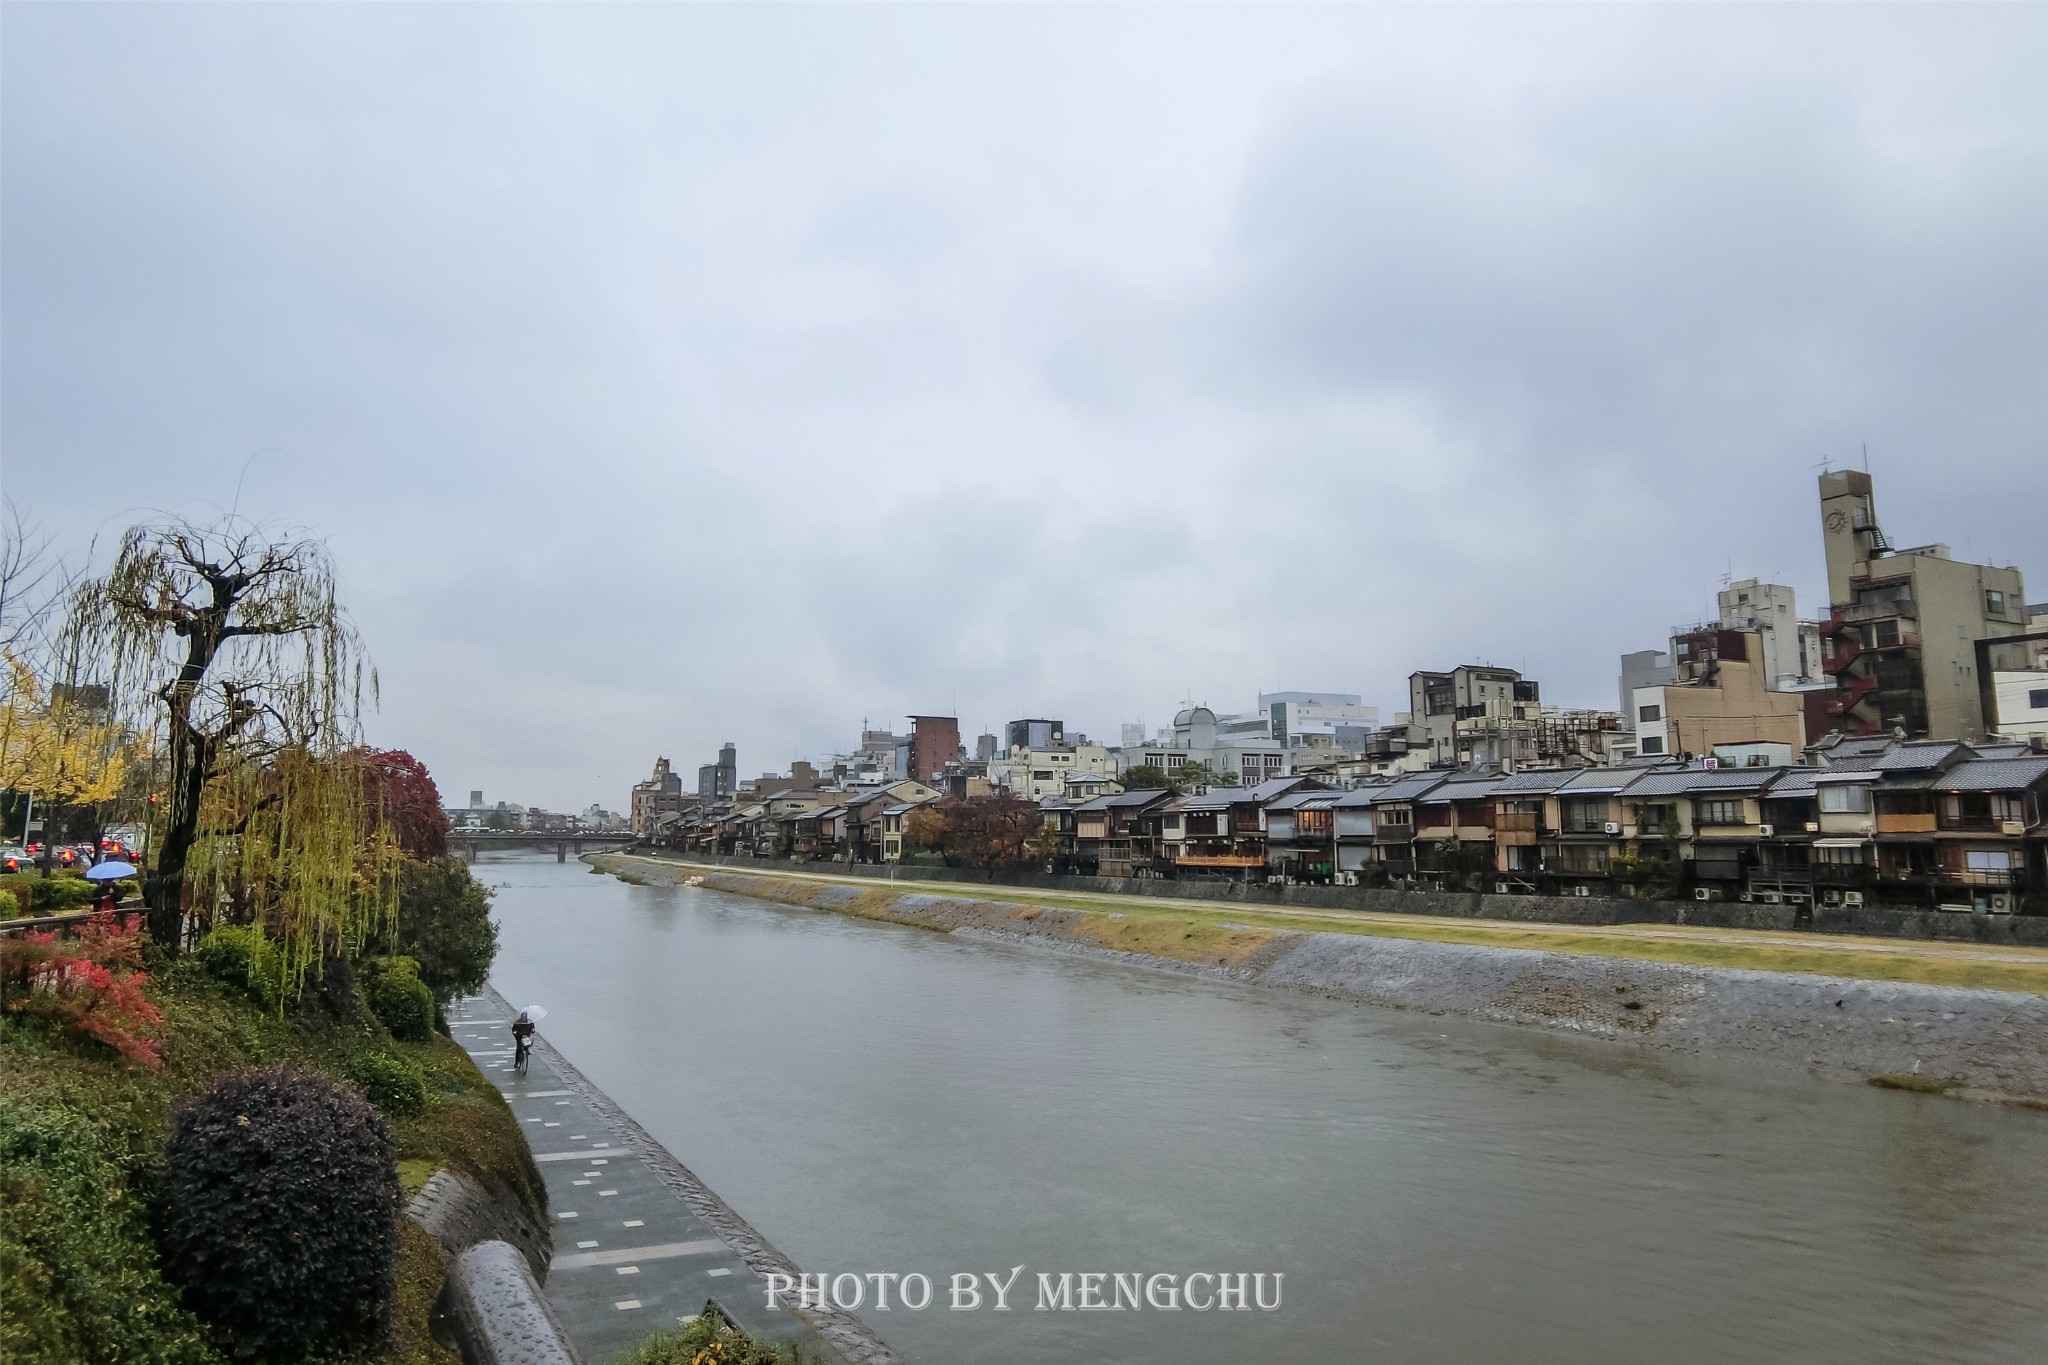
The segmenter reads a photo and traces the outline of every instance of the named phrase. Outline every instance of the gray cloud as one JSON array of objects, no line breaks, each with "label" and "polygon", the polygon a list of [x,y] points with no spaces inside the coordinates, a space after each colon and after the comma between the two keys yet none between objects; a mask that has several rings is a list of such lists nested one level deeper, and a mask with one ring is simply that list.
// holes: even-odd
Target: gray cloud
[{"label": "gray cloud", "polygon": [[1400,10],[11,7],[4,15],[4,442],[7,491],[79,541],[139,507],[241,502],[330,536],[386,684],[376,737],[419,751],[447,787],[553,805],[616,802],[657,750],[693,763],[731,737],[751,770],[848,742],[857,724],[958,704],[964,726],[1050,712],[1099,734],[1192,697],[1237,707],[1259,686],[1353,687],[1392,711],[1407,671],[1476,656],[1527,667],[1563,702],[1606,703],[1614,657],[1701,613],[1720,573],[1779,575],[1820,605],[1810,464],[1869,444],[1894,534],[2023,563],[2045,597],[2048,129],[2048,18],[2035,9]]}]

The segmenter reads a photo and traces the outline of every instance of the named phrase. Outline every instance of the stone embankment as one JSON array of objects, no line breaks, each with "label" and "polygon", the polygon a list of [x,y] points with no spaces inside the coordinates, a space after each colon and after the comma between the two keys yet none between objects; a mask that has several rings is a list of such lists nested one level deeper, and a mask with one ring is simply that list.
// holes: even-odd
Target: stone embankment
[{"label": "stone embankment", "polygon": [[663,853],[664,857],[769,875],[785,871],[891,881],[899,876],[976,886],[980,895],[999,895],[1005,889],[1213,901],[1253,908],[1279,907],[1581,926],[1662,925],[1770,931],[1810,930],[1814,933],[2011,946],[2048,947],[2048,916],[1974,914],[1883,906],[1823,904],[1810,907],[1811,922],[1803,921],[1798,905],[1734,900],[1661,900],[1607,896],[1571,896],[1246,882],[1222,877],[1171,881],[1005,871],[992,874],[970,869],[824,862],[800,863],[735,855]]},{"label": "stone embankment", "polygon": [[1376,1005],[1432,1012],[1686,1052],[1709,1052],[1973,1097],[2048,1104],[2048,998],[2031,994],[1336,933],[1192,925],[1171,944],[1121,929],[1121,916],[988,899],[795,879],[607,855],[592,855],[593,866],[652,884],[682,883],[941,931],[993,938]]}]

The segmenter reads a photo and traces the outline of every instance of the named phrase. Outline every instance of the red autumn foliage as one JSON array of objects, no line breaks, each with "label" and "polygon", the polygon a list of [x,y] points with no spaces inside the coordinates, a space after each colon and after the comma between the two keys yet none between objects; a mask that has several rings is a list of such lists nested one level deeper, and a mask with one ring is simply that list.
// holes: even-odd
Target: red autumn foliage
[{"label": "red autumn foliage", "polygon": [[1039,807],[1008,794],[971,798],[949,797],[912,812],[906,832],[911,842],[940,853],[949,866],[967,866],[988,870],[1033,861],[1028,845],[1044,825]]},{"label": "red autumn foliage", "polygon": [[356,752],[367,773],[367,798],[404,853],[417,857],[438,858],[447,856],[449,825],[438,787],[424,765],[407,751],[364,748]]},{"label": "red autumn foliage", "polygon": [[149,977],[141,971],[143,932],[141,916],[91,916],[73,939],[60,939],[54,931],[28,933],[0,941],[0,1000],[11,1019],[39,1022],[53,1029],[82,1034],[137,1062],[160,1065],[159,1043],[152,1033],[164,1021],[160,1011],[143,994]]}]

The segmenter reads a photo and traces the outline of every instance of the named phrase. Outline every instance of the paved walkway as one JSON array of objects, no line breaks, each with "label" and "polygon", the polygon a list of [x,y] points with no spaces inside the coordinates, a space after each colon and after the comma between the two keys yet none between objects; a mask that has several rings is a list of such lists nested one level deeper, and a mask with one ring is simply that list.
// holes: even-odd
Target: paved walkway
[{"label": "paved walkway", "polygon": [[[750,1263],[788,1265],[544,1041],[538,1043],[523,1076],[513,1070],[512,1009],[490,992],[456,1002],[446,1015],[454,1038],[498,1086],[522,1124],[546,1184],[555,1234],[554,1257],[544,1290],[587,1365],[608,1365],[654,1332],[696,1315],[714,1298],[729,1317],[758,1338],[798,1340],[819,1348],[820,1335],[787,1308],[766,1309],[764,1280]],[[876,1349],[847,1350],[845,1323],[817,1324],[843,1355],[866,1361],[886,1361],[889,1352],[856,1320],[850,1320]]]}]

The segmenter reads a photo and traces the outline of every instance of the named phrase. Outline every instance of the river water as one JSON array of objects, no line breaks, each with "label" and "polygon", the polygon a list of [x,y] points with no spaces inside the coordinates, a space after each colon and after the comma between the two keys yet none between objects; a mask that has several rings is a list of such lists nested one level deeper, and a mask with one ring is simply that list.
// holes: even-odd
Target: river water
[{"label": "river water", "polygon": [[[631,886],[572,863],[506,858],[475,869],[497,892],[502,945],[493,981],[516,1002],[547,1005],[546,1037],[807,1272],[927,1274],[939,1289],[925,1312],[860,1310],[892,1345],[916,1362],[1217,1362],[1569,1362],[2048,1362],[2048,1116],[1453,1020],[1361,1007],[802,910],[700,889]],[[1284,1273],[1278,1312],[1035,1312],[1038,1272]],[[1022,1266],[1008,1313],[946,1311],[946,1276]]]}]

